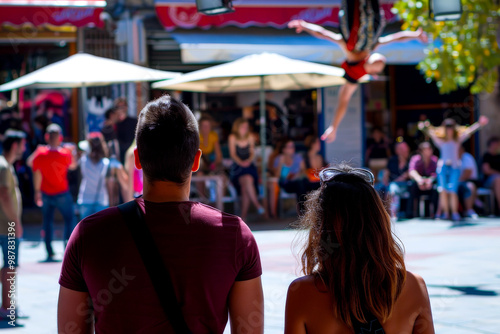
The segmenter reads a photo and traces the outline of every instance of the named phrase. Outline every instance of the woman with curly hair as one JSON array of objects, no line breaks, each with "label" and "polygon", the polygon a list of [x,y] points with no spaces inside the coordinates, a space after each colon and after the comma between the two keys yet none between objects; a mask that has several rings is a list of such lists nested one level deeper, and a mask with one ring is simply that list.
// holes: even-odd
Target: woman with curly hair
[{"label": "woman with curly hair", "polygon": [[331,166],[320,172],[320,188],[309,195],[306,204],[306,212],[300,221],[301,226],[309,231],[308,241],[302,254],[302,270],[305,276],[293,281],[289,288],[286,302],[285,321],[285,334],[342,333],[350,334],[371,333],[411,333],[434,334],[430,303],[425,283],[421,277],[406,271],[402,248],[396,241],[391,229],[390,217],[386,210],[382,201],[373,187],[374,177],[370,171],[342,165],[336,168]]}]

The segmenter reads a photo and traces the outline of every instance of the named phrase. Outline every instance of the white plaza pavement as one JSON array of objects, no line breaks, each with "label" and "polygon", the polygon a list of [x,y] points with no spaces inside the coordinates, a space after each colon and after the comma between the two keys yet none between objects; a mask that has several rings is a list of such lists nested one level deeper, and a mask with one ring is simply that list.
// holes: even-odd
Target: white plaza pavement
[{"label": "white plaza pavement", "polygon": [[[406,263],[408,269],[423,276],[428,285],[433,311],[436,333],[443,334],[487,333],[491,334],[500,332],[500,219],[481,218],[472,224],[453,228],[450,223],[426,220],[412,220],[394,225],[395,232],[403,242],[406,250]],[[21,244],[20,255],[21,266],[18,273],[18,302],[22,312],[30,316],[28,320],[18,320],[24,327],[11,328],[5,321],[0,323],[0,331],[22,333],[56,333],[56,310],[59,285],[58,280],[61,263],[39,263],[45,256],[44,244],[26,241]],[[300,233],[294,230],[254,231],[260,249],[263,268],[263,281],[265,297],[265,333],[283,333],[284,308],[287,288],[291,281],[301,274],[297,256],[302,241]],[[62,242],[55,242],[55,248],[58,258],[62,258]],[[259,227],[256,222],[252,227]]]}]

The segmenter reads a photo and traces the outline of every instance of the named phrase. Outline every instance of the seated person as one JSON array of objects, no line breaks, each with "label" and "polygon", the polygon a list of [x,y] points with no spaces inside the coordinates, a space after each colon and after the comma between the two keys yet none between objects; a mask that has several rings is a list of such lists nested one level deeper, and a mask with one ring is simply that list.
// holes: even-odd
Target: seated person
[{"label": "seated person", "polygon": [[387,166],[389,157],[391,155],[389,142],[386,136],[379,127],[373,127],[371,137],[367,139],[366,144],[365,160],[370,170],[372,171],[376,178],[376,182],[380,181],[379,180],[379,172],[383,171]]},{"label": "seated person", "polygon": [[[387,194],[389,203],[391,203],[391,214],[394,218],[398,217],[400,206],[400,197],[408,191],[408,186],[411,185],[408,168],[410,152],[410,148],[406,142],[396,143],[395,150],[396,155],[390,158],[387,167],[384,171],[382,183],[380,189],[383,195]],[[409,206],[407,202],[407,208],[399,216],[399,218],[404,218],[412,214],[407,210]]]},{"label": "seated person", "polygon": [[301,196],[306,193],[306,183],[308,182],[305,178],[305,166],[303,158],[301,154],[296,153],[295,144],[291,139],[283,139],[284,143],[280,155],[274,159],[274,164],[275,176],[279,178],[279,186],[288,193],[295,193],[299,204],[303,200]]},{"label": "seated person", "polygon": [[459,200],[463,203],[464,213],[465,216],[470,218],[477,219],[478,215],[476,213],[473,209],[473,206],[476,198],[476,194],[477,190],[475,182],[477,182],[478,176],[478,171],[476,162],[474,158],[470,153],[466,152],[464,147],[460,145],[459,151],[459,155],[461,159],[460,175],[458,192]]},{"label": "seated person", "polygon": [[[213,119],[207,115],[203,115],[199,121],[199,127],[200,149],[202,153],[200,168],[196,174],[197,176],[201,176],[216,173],[222,171],[222,153],[217,132],[212,129]],[[215,201],[215,187],[213,186],[206,190],[206,181],[200,181],[195,185],[201,201],[208,202]]]},{"label": "seated person", "polygon": [[487,188],[492,189],[496,198],[498,208],[500,209],[500,138],[496,137],[493,137],[488,140],[487,147],[487,153],[483,157],[482,170],[485,176],[484,187]]},{"label": "seated person", "polygon": [[414,215],[414,203],[423,195],[428,195],[431,203],[433,204],[434,208],[437,208],[438,200],[438,194],[435,186],[435,182],[437,175],[437,166],[438,158],[433,153],[433,148],[429,142],[423,142],[419,145],[418,154],[410,158],[409,167],[409,175],[412,181],[413,181],[410,187],[410,196],[408,205],[409,205],[408,209],[409,215],[407,218],[412,218]]},{"label": "seated person", "polygon": [[202,159],[200,168],[201,168],[203,173],[207,173],[216,171],[220,166],[222,162],[222,152],[220,147],[219,138],[217,132],[213,130],[213,120],[208,116],[202,116],[199,121],[200,144],[200,148],[202,151]]},{"label": "seated person", "polygon": [[308,151],[304,153],[304,160],[307,178],[310,184],[308,191],[312,190],[316,190],[319,186],[319,173],[327,164],[324,158],[320,153],[321,148],[321,144],[320,140],[317,136],[313,135],[309,135],[305,140],[305,145]]},{"label": "seated person", "polygon": [[228,137],[230,157],[233,161],[230,170],[230,178],[241,199],[241,217],[246,218],[250,205],[253,204],[260,215],[265,213],[264,207],[259,203],[258,196],[258,183],[259,179],[256,166],[253,162],[254,158],[254,150],[255,146],[254,137],[251,135],[248,121],[242,118],[238,118],[233,124],[232,132]]}]

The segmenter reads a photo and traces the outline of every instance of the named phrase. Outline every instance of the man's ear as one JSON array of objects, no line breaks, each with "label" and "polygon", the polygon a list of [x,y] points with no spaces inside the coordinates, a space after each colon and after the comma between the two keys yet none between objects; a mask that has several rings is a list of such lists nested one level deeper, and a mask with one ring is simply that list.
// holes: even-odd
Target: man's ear
[{"label": "man's ear", "polygon": [[202,156],[202,152],[199,148],[198,151],[195,156],[194,162],[192,168],[192,172],[197,172],[199,170],[201,157]]},{"label": "man's ear", "polygon": [[135,167],[140,170],[141,168],[142,170],[142,166],[140,162],[137,148],[136,146],[134,149],[134,157]]}]

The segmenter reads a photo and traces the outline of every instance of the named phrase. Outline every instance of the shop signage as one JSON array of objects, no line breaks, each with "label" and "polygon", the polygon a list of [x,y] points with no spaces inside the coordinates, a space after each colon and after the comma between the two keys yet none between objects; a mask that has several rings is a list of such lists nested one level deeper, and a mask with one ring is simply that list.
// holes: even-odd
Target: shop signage
[{"label": "shop signage", "polygon": [[[338,26],[338,20],[339,8],[338,4],[329,6],[326,5],[314,7],[304,5],[295,7],[291,6],[281,6],[277,5],[271,6],[234,4],[235,11],[227,14],[212,16],[208,16],[197,12],[196,6],[188,4],[184,4],[165,2],[157,2],[155,4],[157,15],[160,21],[167,30],[173,30],[177,28],[186,29],[200,28],[205,29],[213,27],[235,26],[243,28],[252,26],[263,27],[286,28],[288,22],[294,19],[302,19],[306,21],[324,26]],[[395,14],[391,12],[392,4],[383,4],[382,8],[388,21],[394,20]]]}]

